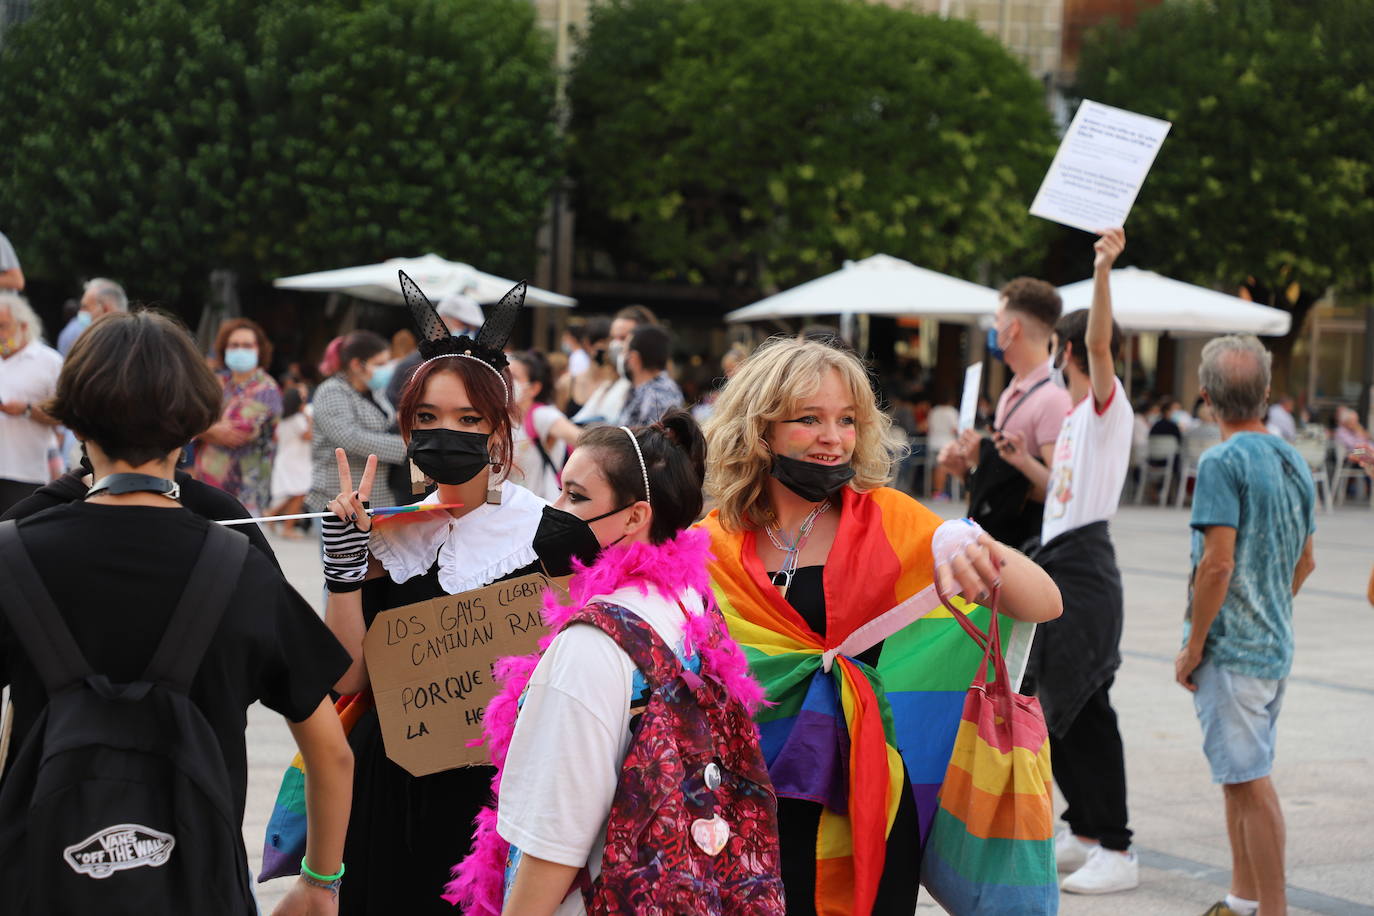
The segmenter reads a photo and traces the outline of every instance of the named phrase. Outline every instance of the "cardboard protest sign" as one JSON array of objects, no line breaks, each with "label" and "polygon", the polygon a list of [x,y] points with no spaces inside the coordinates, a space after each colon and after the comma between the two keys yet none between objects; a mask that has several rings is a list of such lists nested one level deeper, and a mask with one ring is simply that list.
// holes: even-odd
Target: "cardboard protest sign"
[{"label": "cardboard protest sign", "polygon": [[480,737],[485,707],[498,691],[491,668],[498,658],[537,651],[539,639],[548,631],[542,613],[545,592],[550,586],[565,594],[568,577],[553,579],[539,573],[378,613],[364,639],[364,653],[388,757],[415,776],[489,762],[486,746],[468,747],[469,742]]},{"label": "cardboard protest sign", "polygon": [[1084,99],[1068,129],[1030,209],[1031,214],[1089,232],[1123,226],[1172,123]]}]

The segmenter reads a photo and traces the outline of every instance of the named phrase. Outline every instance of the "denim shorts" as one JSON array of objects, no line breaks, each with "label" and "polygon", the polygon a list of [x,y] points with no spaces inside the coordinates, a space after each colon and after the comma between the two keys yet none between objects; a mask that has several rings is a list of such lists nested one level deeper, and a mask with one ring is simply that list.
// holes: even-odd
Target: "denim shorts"
[{"label": "denim shorts", "polygon": [[1221,784],[1237,784],[1265,777],[1271,772],[1274,758],[1277,722],[1287,681],[1251,677],[1231,671],[1205,659],[1191,677],[1198,689],[1194,694],[1194,705],[1203,731],[1204,751],[1212,770],[1213,782]]}]

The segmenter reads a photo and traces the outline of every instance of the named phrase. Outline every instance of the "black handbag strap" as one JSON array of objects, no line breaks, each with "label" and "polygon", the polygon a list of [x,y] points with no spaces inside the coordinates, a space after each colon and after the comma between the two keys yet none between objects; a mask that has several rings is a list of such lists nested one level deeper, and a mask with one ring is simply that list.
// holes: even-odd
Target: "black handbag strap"
[{"label": "black handbag strap", "polygon": [[186,586],[159,645],[144,673],[144,680],[170,683],[183,691],[188,690],[233,594],[245,561],[249,544],[246,536],[215,523],[210,523],[206,538]]},{"label": "black handbag strap", "polygon": [[[144,680],[160,680],[187,691],[231,598],[250,544],[245,536],[212,523],[186,586],[144,676]],[[0,594],[14,597],[0,602],[0,609],[7,617],[49,695],[95,673],[82,653],[37,572],[13,521],[0,523]]]},{"label": "black handbag strap", "polygon": [[49,694],[94,673],[75,641],[42,582],[18,533],[16,520],[0,522],[0,597],[0,610],[6,617]]},{"label": "black handbag strap", "polygon": [[1023,404],[1027,402],[1032,394],[1051,380],[1047,378],[1041,380],[1034,385],[1010,408],[1000,424],[996,425],[996,431],[1001,432],[1010,421],[1012,417],[1020,408]]}]

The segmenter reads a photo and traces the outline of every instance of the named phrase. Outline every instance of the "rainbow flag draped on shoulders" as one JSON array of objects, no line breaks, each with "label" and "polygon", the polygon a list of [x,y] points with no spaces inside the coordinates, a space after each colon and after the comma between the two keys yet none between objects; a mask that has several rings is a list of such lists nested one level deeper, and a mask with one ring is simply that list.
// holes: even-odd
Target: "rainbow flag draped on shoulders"
[{"label": "rainbow flag draped on shoulders", "polygon": [[[956,623],[935,594],[930,542],[942,519],[906,495],[886,487],[863,494],[845,488],[838,532],[823,573],[828,634],[818,637],[771,583],[756,550],[755,532],[727,532],[714,511],[702,523],[712,537],[711,583],[732,635],[746,652],[752,671],[773,705],[758,713],[762,747],[778,795],[823,803],[817,849],[816,911],[823,916],[868,916],[883,872],[887,838],[901,797],[903,779],[910,782],[917,805],[923,842],[938,806],[937,797],[952,753],[966,695],[984,653]],[[852,658],[881,639],[886,639],[876,670]],[[990,612],[972,604],[963,608],[985,630]],[[1002,618],[1004,637],[1011,632],[1010,619]]]}]

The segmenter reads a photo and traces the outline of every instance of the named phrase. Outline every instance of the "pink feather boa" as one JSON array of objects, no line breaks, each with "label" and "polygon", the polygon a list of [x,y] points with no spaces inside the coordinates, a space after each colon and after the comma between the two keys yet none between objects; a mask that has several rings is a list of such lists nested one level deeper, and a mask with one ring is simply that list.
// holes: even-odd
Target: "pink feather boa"
[{"label": "pink feather boa", "polygon": [[[485,708],[483,732],[496,772],[491,784],[493,796],[499,799],[502,773],[519,710],[519,700],[543,652],[570,618],[593,599],[632,585],[647,597],[651,587],[671,601],[690,588],[712,600],[706,564],[710,558],[708,532],[690,528],[660,546],[641,543],[606,548],[592,567],[576,563],[567,602],[559,602],[553,590],[546,594],[544,616],[551,632],[541,640],[538,654],[500,659],[494,669],[502,690]],[[489,805],[477,814],[470,855],[454,867],[442,898],[472,916],[500,916],[504,895],[504,876],[510,845],[497,834],[497,809]],[[752,716],[764,702],[764,692],[750,674],[744,654],[709,614],[688,614],[684,630],[686,651],[701,656],[703,670],[711,672],[734,698],[744,704]]]}]

